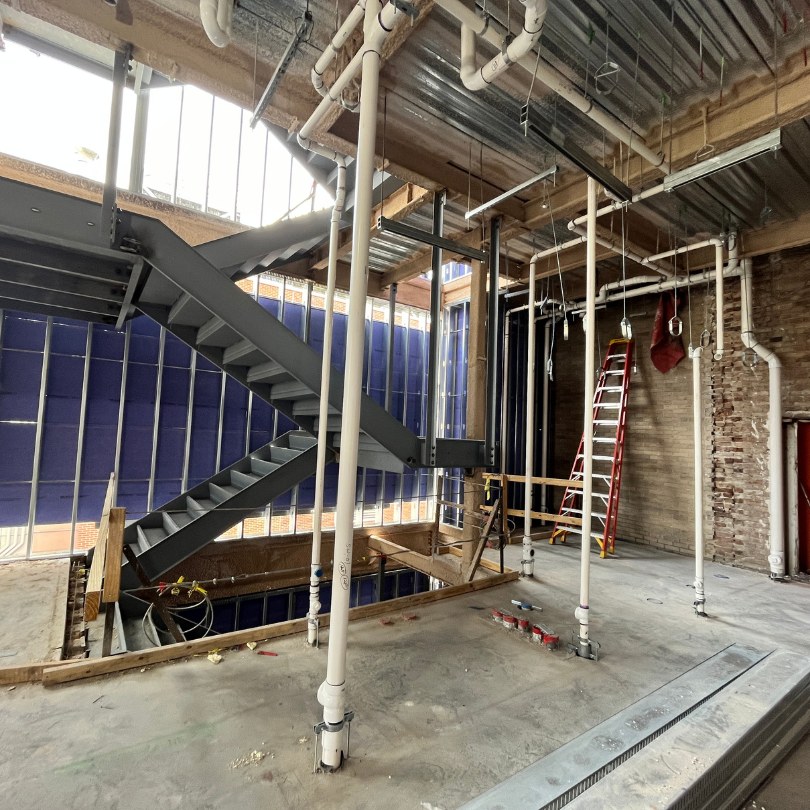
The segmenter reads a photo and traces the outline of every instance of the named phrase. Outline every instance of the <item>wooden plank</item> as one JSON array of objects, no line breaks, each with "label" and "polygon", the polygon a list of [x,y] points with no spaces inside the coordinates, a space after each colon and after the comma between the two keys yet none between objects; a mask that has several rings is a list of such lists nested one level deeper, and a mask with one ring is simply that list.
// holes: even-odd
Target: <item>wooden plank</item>
[{"label": "wooden plank", "polygon": [[41,681],[43,673],[48,668],[65,665],[66,661],[55,661],[53,662],[43,662],[31,664],[0,667],[0,686],[14,685],[26,683],[32,683]]},{"label": "wooden plank", "polygon": [[[250,641],[260,642],[304,632],[307,628],[306,617],[276,624],[243,630],[137,652],[127,653],[103,659],[86,660],[74,663],[56,662],[51,666],[45,666],[42,676],[42,683],[47,686],[65,683],[188,657],[197,654],[204,654],[215,648],[223,649],[242,645]],[[486,577],[463,584],[349,609],[349,617],[352,621],[371,618],[388,613],[411,609],[518,580],[517,570],[504,573]],[[329,625],[329,617],[328,613],[320,618],[321,628]]]},{"label": "wooden plank", "polygon": [[472,557],[464,573],[464,581],[471,581],[474,575],[482,556],[488,537],[492,530],[494,523],[497,518],[500,511],[500,497],[494,503],[491,509],[489,518],[481,532],[480,540],[477,544]]},{"label": "wooden plank", "polygon": [[[574,526],[582,526],[582,519],[543,512],[530,511],[531,519],[547,521]],[[510,516],[524,517],[524,511],[517,509],[508,509],[507,512]],[[488,513],[492,511],[492,506],[482,505],[481,510]]]},{"label": "wooden plank", "polygon": [[[567,487],[578,489],[582,488],[585,483],[581,480],[573,480],[550,477],[532,477],[530,481],[534,484],[545,484],[551,486]],[[485,472],[483,477],[493,479],[506,479],[507,482],[518,483],[525,483],[525,476],[519,475],[503,475],[499,473],[489,473]]]},{"label": "wooden plank", "polygon": [[93,621],[98,617],[106,559],[106,549],[109,521],[109,515],[112,503],[115,481],[114,472],[110,477],[106,494],[93,557],[87,581],[85,597],[85,622]]},{"label": "wooden plank", "polygon": [[463,583],[461,566],[452,565],[449,561],[443,560],[436,556],[425,555],[395,543],[383,537],[371,536],[368,541],[368,548],[393,558],[398,562],[429,576],[435,577],[453,585]]},{"label": "wooden plank", "polygon": [[[479,562],[479,567],[495,573],[500,574],[500,568],[499,564],[488,559],[482,556]],[[446,546],[441,549],[440,553],[448,553],[458,557],[462,557],[462,553],[460,549],[454,546]],[[511,569],[506,568],[504,573],[510,573]]]},{"label": "wooden plank", "polygon": [[118,601],[120,593],[120,588],[126,509],[119,507],[115,507],[110,510],[105,565],[105,570],[102,594],[102,602],[107,603],[113,603]]}]

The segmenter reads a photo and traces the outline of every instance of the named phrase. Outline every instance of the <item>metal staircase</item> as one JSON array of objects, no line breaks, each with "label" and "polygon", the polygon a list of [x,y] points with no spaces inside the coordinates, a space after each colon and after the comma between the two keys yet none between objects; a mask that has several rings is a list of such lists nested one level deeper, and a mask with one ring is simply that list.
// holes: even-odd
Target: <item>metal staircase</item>
[{"label": "metal staircase", "polygon": [[[316,467],[316,439],[301,431],[292,431],[267,444],[142,518],[128,525],[125,531],[125,541],[136,551],[137,561],[152,583],[232,526],[263,507],[301,481],[314,474]],[[141,585],[129,562],[125,562],[122,571],[122,588],[137,588]]]},{"label": "metal staircase", "polygon": [[[634,344],[632,340],[617,339],[610,341],[595,390],[593,409],[594,429],[592,538],[597,540],[602,558],[615,551],[615,539],[624,452],[627,405]],[[559,511],[559,518],[581,518],[583,514],[582,488],[568,486],[565,491]],[[569,480],[582,481],[584,477],[584,435],[580,442]],[[556,522],[549,543],[565,542],[568,533],[581,535],[582,529]]]},{"label": "metal staircase", "polygon": [[[321,356],[235,285],[233,281],[307,247],[319,225],[318,217],[247,232],[192,248],[157,219],[117,210],[114,246],[99,226],[99,204],[0,178],[0,306],[120,325],[139,311],[148,315],[303,429],[282,436],[127,528],[126,539],[151,582],[244,518],[315,472],[314,437],[318,432]],[[404,467],[481,467],[489,464],[484,441],[439,439],[429,442],[413,433],[369,397],[362,394],[360,414],[361,440],[358,465],[400,473]],[[340,452],[343,375],[333,368],[329,390],[328,443],[331,459]],[[137,587],[140,583],[125,562],[123,587]]]}]

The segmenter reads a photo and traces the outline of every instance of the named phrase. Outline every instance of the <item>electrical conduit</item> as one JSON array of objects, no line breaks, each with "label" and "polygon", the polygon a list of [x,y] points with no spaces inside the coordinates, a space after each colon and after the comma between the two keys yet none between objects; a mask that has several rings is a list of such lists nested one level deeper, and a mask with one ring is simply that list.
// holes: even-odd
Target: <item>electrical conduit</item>
[{"label": "electrical conduit", "polygon": [[769,508],[770,530],[769,542],[770,550],[768,559],[772,578],[782,580],[785,576],[784,489],[782,427],[782,364],[774,352],[761,344],[753,333],[752,317],[751,259],[744,259],[741,263],[741,335],[744,346],[752,350],[768,364],[769,376],[769,407],[768,418],[769,440]]},{"label": "electrical conduit", "polygon": [[346,191],[346,157],[335,154],[334,158],[337,168],[336,194],[331,216],[326,293],[324,307],[325,313],[322,355],[322,361],[315,488],[313,511],[313,534],[311,568],[309,611],[307,615],[307,641],[310,646],[318,646],[319,613],[321,607],[319,592],[322,573],[321,550],[328,426],[329,398],[333,328],[334,299],[336,282],[337,253],[341,214],[344,208]]}]

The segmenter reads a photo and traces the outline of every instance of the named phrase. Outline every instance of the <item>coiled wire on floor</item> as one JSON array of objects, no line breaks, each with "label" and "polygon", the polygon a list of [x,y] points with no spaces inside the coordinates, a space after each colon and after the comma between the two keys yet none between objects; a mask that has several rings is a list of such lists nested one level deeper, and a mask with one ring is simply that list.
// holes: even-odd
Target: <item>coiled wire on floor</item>
[{"label": "coiled wire on floor", "polygon": [[[189,604],[167,607],[168,613],[186,638],[200,628],[204,628],[201,637],[207,636],[212,631],[214,618],[214,610],[212,602],[206,590],[201,587],[197,581],[184,581],[182,576],[177,582],[162,584],[157,591],[157,598],[161,598],[168,594],[172,596],[179,596],[181,592],[185,592],[188,599],[193,599]],[[142,619],[142,627],[145,637],[155,646],[161,646],[162,642],[150,634],[149,626],[153,627],[158,635],[164,635],[169,638],[173,637],[167,628],[160,628],[154,621],[152,614],[155,607],[155,602],[151,602]],[[197,609],[204,604],[203,616],[196,622],[184,614]],[[200,597],[194,600],[195,595]]]}]

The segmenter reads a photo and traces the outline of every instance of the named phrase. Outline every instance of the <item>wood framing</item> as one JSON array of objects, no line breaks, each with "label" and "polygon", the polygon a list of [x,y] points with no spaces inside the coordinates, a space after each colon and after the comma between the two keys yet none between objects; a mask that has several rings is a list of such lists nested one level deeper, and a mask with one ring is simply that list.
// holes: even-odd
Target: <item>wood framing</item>
[{"label": "wood framing", "polygon": [[94,621],[98,616],[102,592],[103,581],[105,572],[110,514],[115,488],[115,475],[111,474],[106,494],[90,570],[87,580],[85,599],[85,622]]},{"label": "wood framing", "polygon": [[[212,648],[223,649],[241,646],[250,641],[260,642],[306,632],[307,620],[303,618],[289,621],[156,648],[139,652],[126,653],[102,659],[72,663],[56,662],[52,665],[41,665],[41,680],[44,685],[51,686],[152,665],[200,654],[207,654]],[[463,584],[349,609],[349,618],[353,621],[372,618],[389,613],[408,610],[518,580],[518,572],[511,571],[481,578]],[[322,628],[329,626],[329,614],[320,618]],[[4,672],[0,668],[0,683],[3,683]],[[17,670],[26,668],[13,667]]]}]

